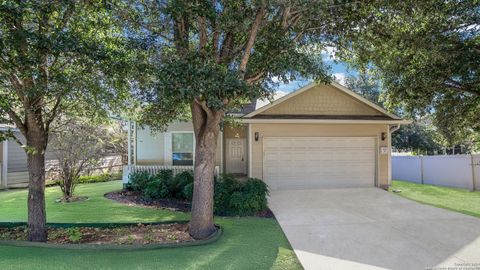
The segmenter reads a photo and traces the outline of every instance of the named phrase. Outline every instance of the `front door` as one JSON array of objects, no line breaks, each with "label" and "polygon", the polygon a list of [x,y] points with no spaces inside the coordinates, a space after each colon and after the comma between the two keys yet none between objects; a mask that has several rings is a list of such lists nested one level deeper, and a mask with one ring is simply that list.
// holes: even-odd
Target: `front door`
[{"label": "front door", "polygon": [[246,174],[246,166],[247,162],[245,153],[246,151],[246,139],[227,139],[226,168],[226,173],[237,174]]}]

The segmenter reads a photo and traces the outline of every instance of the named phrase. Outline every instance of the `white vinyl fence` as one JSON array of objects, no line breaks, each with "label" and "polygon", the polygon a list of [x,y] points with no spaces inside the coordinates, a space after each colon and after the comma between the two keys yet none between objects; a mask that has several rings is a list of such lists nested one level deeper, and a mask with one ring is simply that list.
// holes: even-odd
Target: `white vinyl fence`
[{"label": "white vinyl fence", "polygon": [[396,180],[400,180],[418,183],[452,187],[465,188],[471,190],[480,190],[480,155],[457,155],[435,156],[392,156],[392,179]]}]

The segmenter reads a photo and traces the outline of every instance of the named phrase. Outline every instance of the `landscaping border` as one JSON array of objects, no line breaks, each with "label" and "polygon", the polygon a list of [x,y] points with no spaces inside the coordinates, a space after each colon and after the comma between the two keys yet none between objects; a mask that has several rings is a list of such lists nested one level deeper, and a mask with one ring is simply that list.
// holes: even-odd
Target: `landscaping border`
[{"label": "landscaping border", "polygon": [[[218,230],[207,239],[176,243],[165,243],[141,245],[125,245],[103,244],[54,244],[38,242],[7,240],[0,240],[0,246],[33,247],[37,247],[59,249],[84,250],[124,250],[128,251],[157,249],[164,248],[172,248],[205,245],[213,243],[219,239],[223,233],[223,228],[217,224],[216,226]],[[166,221],[164,222],[157,222],[145,223],[141,222],[137,223],[47,223],[47,226],[61,228],[84,227],[107,228],[129,226],[134,226],[139,224],[148,225],[179,224],[184,224],[190,221]],[[26,226],[27,222],[0,222],[0,227],[9,228],[20,226]]]}]

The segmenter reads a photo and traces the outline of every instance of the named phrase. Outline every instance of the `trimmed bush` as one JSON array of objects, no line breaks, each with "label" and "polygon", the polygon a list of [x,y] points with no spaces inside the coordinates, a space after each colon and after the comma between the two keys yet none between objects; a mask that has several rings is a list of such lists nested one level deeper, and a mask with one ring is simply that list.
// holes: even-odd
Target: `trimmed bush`
[{"label": "trimmed bush", "polygon": [[[84,176],[80,176],[79,180],[78,181],[79,184],[96,183],[106,182],[111,181],[121,180],[122,176],[121,173],[103,173],[105,174],[96,175]],[[55,186],[59,185],[60,181],[61,180],[53,180],[55,181],[50,181],[46,183],[47,187],[51,186]]]},{"label": "trimmed bush", "polygon": [[[267,203],[268,187],[263,181],[254,178],[250,178],[245,181],[240,181],[231,175],[223,175],[220,179],[215,179],[214,194],[214,212],[216,215],[229,216],[243,216],[252,215],[267,209]],[[146,172],[139,172],[130,174],[130,182],[127,186],[129,189],[142,192],[145,199],[149,200],[162,199],[171,199],[192,201],[193,192],[193,181],[194,179],[192,171],[186,171],[173,176],[172,170],[164,170],[155,175],[151,175]]]},{"label": "trimmed bush", "polygon": [[[171,197],[174,198],[185,200],[191,200],[191,199],[193,192],[193,172],[191,171],[185,171],[183,172],[178,174],[174,177],[172,179],[169,183],[168,186]],[[190,187],[191,189],[191,194],[190,191]],[[186,192],[185,188],[187,188]],[[188,186],[189,188],[186,187]]]},{"label": "trimmed bush", "polygon": [[80,176],[78,184],[79,183],[96,183],[112,181],[120,180],[122,178],[121,173],[105,173],[105,174],[86,176]]},{"label": "trimmed bush", "polygon": [[129,183],[128,183],[126,188],[130,190],[143,192],[146,189],[147,185],[151,180],[151,175],[147,172],[134,172],[136,173],[131,173],[129,176]]},{"label": "trimmed bush", "polygon": [[215,187],[215,194],[214,198],[215,202],[214,207],[215,214],[219,215],[234,216],[241,216],[254,215],[254,214],[267,209],[267,203],[268,187],[263,181],[253,178],[249,178],[244,183],[230,176],[228,176],[216,182]]},{"label": "trimmed bush", "polygon": [[170,198],[172,194],[170,192],[169,184],[173,183],[172,182],[173,176],[173,170],[162,170],[155,175],[151,176],[151,181],[149,182],[144,190],[144,194],[145,198],[150,200],[166,198]]}]

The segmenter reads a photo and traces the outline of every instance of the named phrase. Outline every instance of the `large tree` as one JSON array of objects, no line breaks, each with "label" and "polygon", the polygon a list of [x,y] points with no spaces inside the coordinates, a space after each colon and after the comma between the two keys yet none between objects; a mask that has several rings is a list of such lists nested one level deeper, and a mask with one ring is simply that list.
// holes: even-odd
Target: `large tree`
[{"label": "large tree", "polygon": [[148,53],[148,61],[143,75],[139,80],[138,89],[144,105],[142,123],[161,129],[171,120],[191,115],[195,136],[194,191],[192,205],[192,218],[190,224],[190,234],[195,238],[206,238],[216,230],[213,221],[213,186],[214,164],[218,136],[226,111],[244,102],[272,96],[274,81],[287,82],[299,77],[312,78],[318,81],[330,81],[321,59],[321,50],[325,45],[326,37],[333,35],[338,15],[354,10],[351,4],[334,4],[330,1],[318,1],[314,4],[307,1],[269,1],[265,0],[251,1],[188,1],[184,0],[162,1],[135,1],[131,0],[128,8],[118,8],[119,17],[127,22],[129,36]]},{"label": "large tree", "polygon": [[358,5],[355,13],[345,14],[350,19],[343,23],[344,30],[334,41],[341,51],[336,55],[358,68],[373,70],[382,80],[382,85],[386,91],[386,105],[395,106],[402,105],[406,112],[416,117],[432,113],[434,123],[442,134],[453,144],[469,133],[480,130],[480,0],[425,0],[421,1],[413,0],[400,1],[388,0],[386,1],[373,1],[368,5]]},{"label": "large tree", "polygon": [[0,122],[12,123],[20,131],[24,138],[15,138],[12,132],[5,132],[2,137],[11,137],[24,146],[27,154],[29,177],[28,204],[28,239],[32,241],[47,241],[45,202],[45,153],[53,123],[58,119],[58,115],[65,110],[95,112],[105,108],[105,103],[117,100],[114,88],[123,86],[114,83],[121,73],[118,72],[125,64],[117,64],[113,59],[122,55],[119,45],[120,36],[116,33],[109,15],[109,7],[102,1],[28,1],[0,1]]}]

